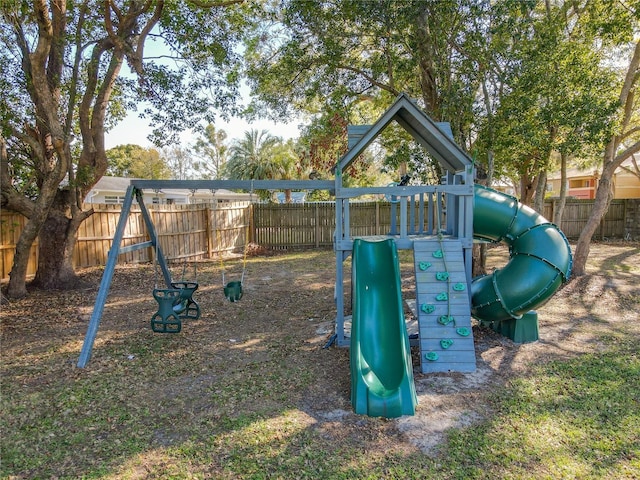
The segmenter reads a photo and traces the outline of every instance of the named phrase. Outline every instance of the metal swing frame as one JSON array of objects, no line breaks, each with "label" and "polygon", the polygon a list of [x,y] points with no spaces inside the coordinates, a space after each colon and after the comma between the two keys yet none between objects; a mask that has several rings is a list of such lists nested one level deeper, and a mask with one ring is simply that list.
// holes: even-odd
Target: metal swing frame
[{"label": "metal swing frame", "polygon": [[[272,189],[276,190],[291,189],[310,190],[321,189],[332,190],[336,187],[334,181],[310,180],[197,180],[132,180],[126,192],[124,201],[105,267],[104,271],[77,365],[78,368],[84,368],[89,362],[111,284],[117,260],[119,255],[151,247],[157,250],[157,261],[167,288],[171,288],[172,279],[167,264],[166,258],[159,245],[157,232],[150,214],[142,198],[142,191],[146,189],[150,190],[173,189],[204,190],[213,190],[222,189],[237,190]],[[140,207],[142,216],[149,234],[150,240],[133,245],[122,246],[123,237],[134,198]]]}]

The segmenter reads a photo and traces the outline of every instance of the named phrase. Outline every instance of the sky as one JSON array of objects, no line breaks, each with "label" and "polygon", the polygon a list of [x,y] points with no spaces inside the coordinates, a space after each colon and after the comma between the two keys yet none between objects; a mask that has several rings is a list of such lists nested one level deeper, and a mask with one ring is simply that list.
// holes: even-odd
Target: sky
[{"label": "sky", "polygon": [[[149,126],[148,121],[139,117],[137,112],[132,112],[121,122],[105,135],[105,145],[108,150],[118,145],[135,144],[146,148],[153,147],[152,143],[147,139],[152,130]],[[300,132],[298,126],[300,122],[297,118],[289,124],[278,124],[265,120],[257,121],[250,124],[239,118],[232,118],[229,122],[217,121],[214,126],[227,132],[227,138],[229,143],[234,139],[243,138],[244,132],[251,129],[268,130],[272,135],[281,137],[285,140],[298,137]],[[145,56],[160,58],[164,56],[170,56],[162,42],[156,41],[150,41],[145,44]],[[184,132],[181,136],[181,146],[187,147],[193,144],[198,136],[190,132]],[[243,84],[240,88],[240,102],[244,105],[249,104],[249,88]],[[122,75],[131,78],[135,78],[126,62],[122,66]]]},{"label": "sky", "polygon": [[[107,150],[119,145],[134,144],[147,148],[153,147],[152,143],[147,139],[152,130],[149,126],[148,120],[139,118],[137,112],[132,112],[118,125],[105,135],[105,143]],[[245,131],[252,129],[269,131],[272,135],[281,137],[285,140],[299,136],[298,121],[287,124],[278,124],[265,120],[254,122],[250,124],[239,118],[233,118],[228,122],[219,121],[215,123],[216,128],[224,130],[227,134],[228,144],[234,139],[242,138]],[[181,146],[187,147],[195,143],[197,136],[190,132],[184,132],[181,136]]]}]

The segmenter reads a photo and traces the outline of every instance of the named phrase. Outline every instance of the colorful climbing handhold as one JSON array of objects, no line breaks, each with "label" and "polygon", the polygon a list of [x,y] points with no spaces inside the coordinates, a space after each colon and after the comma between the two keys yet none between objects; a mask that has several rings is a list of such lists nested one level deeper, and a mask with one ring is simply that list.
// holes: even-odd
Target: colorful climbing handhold
[{"label": "colorful climbing handhold", "polygon": [[436,279],[439,281],[447,281],[449,278],[449,273],[447,272],[437,272],[436,275]]},{"label": "colorful climbing handhold", "polygon": [[430,267],[433,265],[429,262],[426,262],[424,261],[419,263],[419,268],[421,271],[425,271]]},{"label": "colorful climbing handhold", "polygon": [[432,255],[433,255],[434,258],[443,258],[444,254],[442,250],[438,250],[434,251]]},{"label": "colorful climbing handhold", "polygon": [[448,325],[448,324],[453,322],[455,325],[455,320],[453,316],[449,315],[442,315],[440,316],[439,316],[437,321],[442,325]]},{"label": "colorful climbing handhold", "polygon": [[465,327],[460,327],[456,329],[456,333],[461,336],[465,337],[470,335],[471,331],[469,328]]},{"label": "colorful climbing handhold", "polygon": [[454,343],[453,340],[449,339],[442,339],[441,341],[440,339],[440,344],[441,348],[446,349],[448,349]]},{"label": "colorful climbing handhold", "polygon": [[429,352],[425,354],[425,359],[431,361],[437,361],[439,357],[437,353],[435,352]]},{"label": "colorful climbing handhold", "polygon": [[466,287],[465,288],[465,284],[461,282],[457,282],[453,287],[454,290],[457,291],[464,291]]},{"label": "colorful climbing handhold", "polygon": [[448,300],[448,295],[446,292],[442,292],[436,296],[436,300],[440,301],[444,301]]},{"label": "colorful climbing handhold", "polygon": [[427,314],[433,313],[435,311],[435,307],[433,304],[429,304],[423,303],[421,306],[421,311]]}]

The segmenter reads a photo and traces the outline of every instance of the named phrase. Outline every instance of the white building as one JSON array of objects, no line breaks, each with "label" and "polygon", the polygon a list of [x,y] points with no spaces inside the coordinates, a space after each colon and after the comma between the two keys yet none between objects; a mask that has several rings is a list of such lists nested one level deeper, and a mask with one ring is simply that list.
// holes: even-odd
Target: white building
[{"label": "white building", "polygon": [[[163,189],[159,191],[145,190],[143,193],[143,197],[146,204],[187,204],[251,201],[251,193],[239,193],[224,189],[214,190],[195,190],[197,191]],[[121,204],[124,202],[125,192],[129,185],[132,178],[103,176],[96,184],[88,194],[85,199],[85,203],[104,204]],[[258,197],[254,195],[254,201]]]}]

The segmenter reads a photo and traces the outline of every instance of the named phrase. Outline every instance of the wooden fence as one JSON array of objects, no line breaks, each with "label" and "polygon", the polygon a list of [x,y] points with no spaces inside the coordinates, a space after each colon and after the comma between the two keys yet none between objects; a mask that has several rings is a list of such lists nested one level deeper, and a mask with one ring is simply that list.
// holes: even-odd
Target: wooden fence
[{"label": "wooden fence", "polygon": [[[611,202],[608,210],[604,218],[600,223],[593,239],[604,240],[609,238],[640,239],[640,199],[616,199]],[[569,239],[577,239],[585,226],[594,204],[594,200],[587,200],[569,199],[566,203],[560,228]],[[546,201],[544,208],[544,217],[552,220],[556,206],[556,201]]]},{"label": "wooden fence", "polygon": [[[255,204],[253,212],[253,223],[254,241],[258,244],[273,249],[287,249],[329,247],[333,245],[333,233],[335,229],[335,204],[331,202],[318,202],[302,204]],[[386,202],[350,202],[350,224],[352,236],[386,235],[391,229],[390,216],[391,205]],[[396,223],[399,224],[399,209],[396,209]]]},{"label": "wooden fence", "polygon": [[[333,244],[335,217],[333,201],[287,205],[234,203],[150,206],[150,212],[156,227],[161,248],[170,262],[215,258],[220,253],[241,252],[248,241],[273,249],[291,249],[329,247]],[[105,265],[120,213],[120,205],[93,205],[95,213],[84,222],[79,229],[74,261],[77,268]],[[640,239],[640,199],[613,201],[596,234],[596,239],[613,238]],[[351,236],[384,235],[390,231],[390,204],[385,202],[351,202],[350,207]],[[15,246],[26,219],[18,214],[3,211],[0,217],[0,271],[2,280],[7,280],[12,265]],[[561,229],[569,239],[577,239],[593,206],[593,200],[568,200],[565,208]],[[123,238],[123,246],[139,243],[150,239],[138,207],[133,206]],[[153,250],[149,248],[119,255],[119,263],[153,262]],[[37,242],[32,249],[27,275],[34,275],[37,265]],[[545,206],[545,218],[553,218],[555,203],[547,202]]]},{"label": "wooden fence", "polygon": [[[149,211],[155,226],[160,245],[168,262],[180,262],[214,257],[233,251],[242,250],[250,233],[250,204],[246,202],[232,203],[183,205],[151,205]],[[80,268],[105,265],[121,211],[121,205],[94,205],[94,213],[79,227],[74,255],[74,266]],[[0,270],[2,280],[8,280],[13,261],[15,246],[26,219],[18,214],[3,211],[0,217]],[[139,207],[134,205],[128,219],[121,246],[137,244],[150,239]],[[154,261],[154,253],[151,247],[119,255],[118,263],[141,263]],[[32,248],[27,273],[28,277],[35,274],[38,258],[37,240]]]}]

